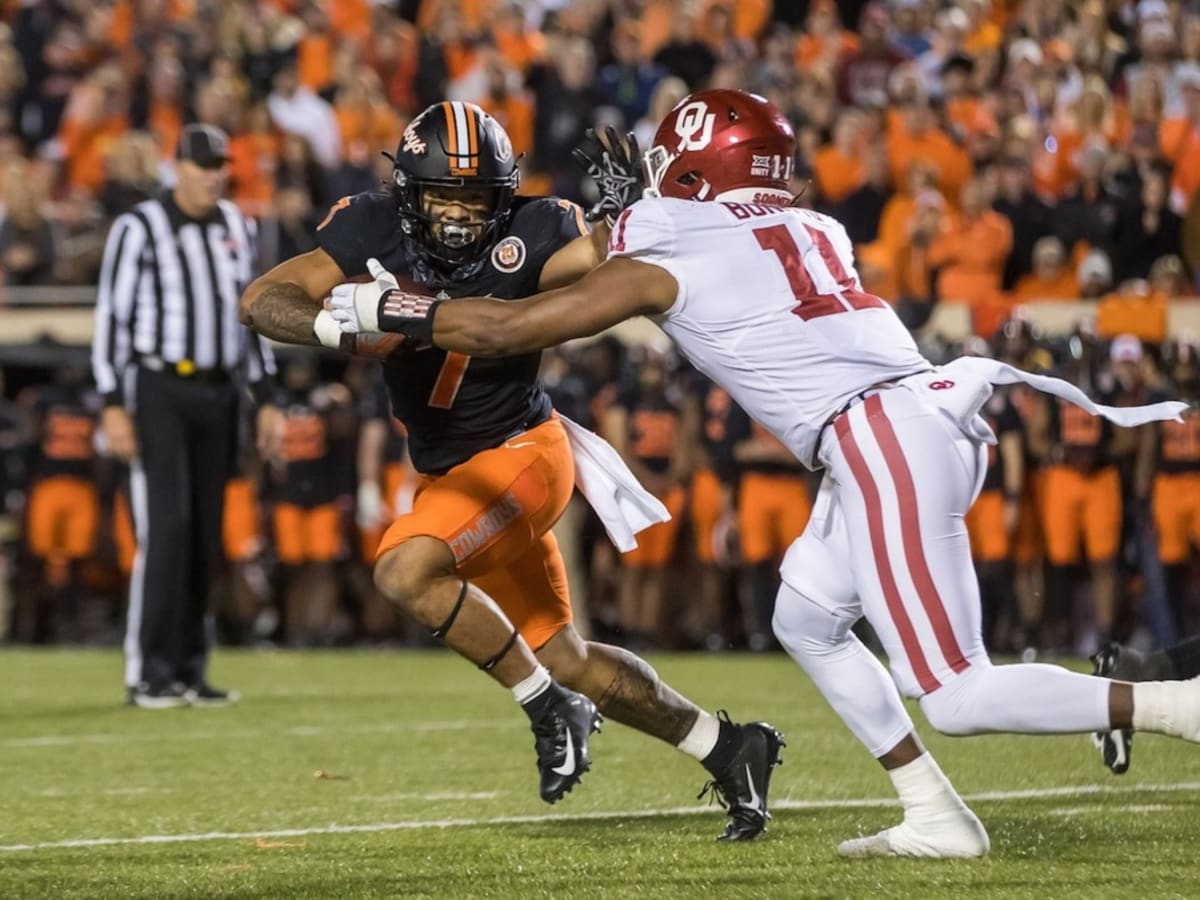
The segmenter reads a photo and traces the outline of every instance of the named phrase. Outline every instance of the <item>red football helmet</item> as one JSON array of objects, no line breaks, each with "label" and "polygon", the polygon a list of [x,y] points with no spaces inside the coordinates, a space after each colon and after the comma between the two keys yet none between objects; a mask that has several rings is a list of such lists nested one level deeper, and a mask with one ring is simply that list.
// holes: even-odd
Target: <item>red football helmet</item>
[{"label": "red football helmet", "polygon": [[645,196],[700,200],[731,200],[743,202],[787,204],[791,199],[789,185],[794,165],[795,139],[791,125],[775,106],[760,96],[738,90],[714,89],[692,93],[675,106],[658,128],[652,146],[645,154],[647,185]]}]

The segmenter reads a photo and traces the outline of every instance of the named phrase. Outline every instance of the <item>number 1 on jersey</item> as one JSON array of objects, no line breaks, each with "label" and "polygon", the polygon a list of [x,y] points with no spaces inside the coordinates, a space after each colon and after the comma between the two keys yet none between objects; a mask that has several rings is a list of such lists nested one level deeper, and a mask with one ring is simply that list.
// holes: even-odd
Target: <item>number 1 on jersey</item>
[{"label": "number 1 on jersey", "polygon": [[459,389],[464,379],[467,368],[470,362],[470,356],[455,352],[448,352],[442,366],[429,398],[428,405],[435,408],[451,410]]},{"label": "number 1 on jersey", "polygon": [[823,231],[809,224],[803,225],[827,270],[839,287],[839,293],[819,293],[815,282],[805,265],[798,244],[786,225],[780,224],[754,229],[754,234],[761,248],[775,254],[783,268],[793,295],[799,303],[791,312],[806,321],[825,316],[864,309],[886,307],[884,301],[874,295],[863,292],[845,267],[828,235]]}]

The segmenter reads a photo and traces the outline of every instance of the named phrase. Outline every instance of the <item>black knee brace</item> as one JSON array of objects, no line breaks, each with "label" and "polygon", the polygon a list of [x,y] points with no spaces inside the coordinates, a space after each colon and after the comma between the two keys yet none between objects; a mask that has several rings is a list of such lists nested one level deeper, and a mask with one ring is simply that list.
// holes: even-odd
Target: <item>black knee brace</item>
[{"label": "black knee brace", "polygon": [[464,580],[461,587],[460,593],[454,606],[449,615],[440,626],[430,631],[431,636],[438,639],[443,639],[456,619],[466,598],[468,590],[468,583]]}]

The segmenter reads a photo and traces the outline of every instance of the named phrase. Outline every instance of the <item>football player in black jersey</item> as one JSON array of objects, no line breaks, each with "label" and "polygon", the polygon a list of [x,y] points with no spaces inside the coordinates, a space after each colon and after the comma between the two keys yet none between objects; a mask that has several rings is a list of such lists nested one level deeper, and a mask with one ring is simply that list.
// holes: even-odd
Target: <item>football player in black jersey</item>
[{"label": "football player in black jersey", "polygon": [[[242,299],[243,320],[264,335],[283,341],[381,353],[394,414],[407,427],[412,461],[423,477],[412,512],[397,519],[384,535],[376,557],[375,582],[387,598],[510,689],[533,721],[543,799],[553,803],[575,785],[589,764],[588,737],[605,715],[677,746],[702,761],[724,796],[733,798],[723,839],[751,839],[765,828],[767,782],[783,740],[768,725],[737,725],[704,711],[665,685],[647,663],[622,649],[584,641],[573,628],[564,567],[551,530],[572,495],[573,463],[563,429],[537,379],[540,351],[504,358],[478,359],[409,344],[364,349],[348,341],[321,302],[336,285],[385,270],[418,283],[424,292],[443,297],[483,295],[512,300],[575,281],[606,256],[607,227],[589,233],[578,206],[554,198],[514,196],[520,177],[508,137],[496,121],[471,103],[447,102],[430,106],[410,123],[397,150],[391,190],[342,198],[318,229],[319,249],[285,262],[253,283]],[[589,171],[603,190],[592,214],[617,213],[640,192],[635,149],[611,139],[590,147]]]}]

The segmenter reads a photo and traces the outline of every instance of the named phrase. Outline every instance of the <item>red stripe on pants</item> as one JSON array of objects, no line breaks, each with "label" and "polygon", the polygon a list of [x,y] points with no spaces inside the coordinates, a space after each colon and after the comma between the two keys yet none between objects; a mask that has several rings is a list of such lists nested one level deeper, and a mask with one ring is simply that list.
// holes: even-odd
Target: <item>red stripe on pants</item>
[{"label": "red stripe on pants", "polygon": [[901,520],[901,530],[906,561],[912,574],[915,588],[931,624],[941,652],[955,673],[963,672],[969,666],[957,642],[943,601],[932,578],[922,542],[915,486],[910,469],[892,426],[882,406],[881,395],[875,394],[865,401],[867,420],[882,452],[896,490]]},{"label": "red stripe on pants", "polygon": [[932,692],[941,686],[929,667],[914,628],[901,599],[887,553],[885,532],[879,491],[850,429],[849,414],[843,414],[835,420],[835,432],[852,473],[862,492],[866,507],[870,541],[876,566],[887,607],[919,685],[924,692]]}]

